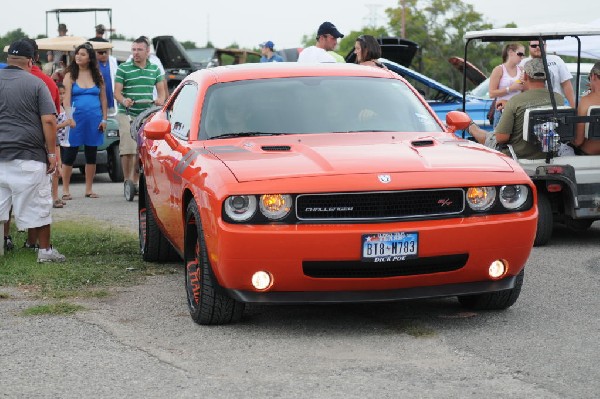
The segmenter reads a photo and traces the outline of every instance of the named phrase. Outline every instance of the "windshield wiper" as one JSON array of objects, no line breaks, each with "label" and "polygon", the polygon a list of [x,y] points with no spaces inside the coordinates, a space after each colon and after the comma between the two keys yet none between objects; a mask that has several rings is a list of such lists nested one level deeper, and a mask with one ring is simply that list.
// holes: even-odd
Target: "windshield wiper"
[{"label": "windshield wiper", "polygon": [[227,138],[240,137],[261,136],[268,136],[283,135],[287,133],[277,133],[255,132],[239,132],[237,133],[229,133],[217,136],[211,137],[208,139],[216,139]]}]

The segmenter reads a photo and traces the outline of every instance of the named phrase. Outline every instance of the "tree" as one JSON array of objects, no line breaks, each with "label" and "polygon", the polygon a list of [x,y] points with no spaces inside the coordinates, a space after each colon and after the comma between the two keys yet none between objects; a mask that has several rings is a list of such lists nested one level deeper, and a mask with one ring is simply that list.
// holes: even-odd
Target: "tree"
[{"label": "tree", "polygon": [[[4,47],[17,40],[27,37],[27,35],[19,28],[12,31],[7,32],[7,34],[3,36],[0,36],[0,49],[4,49]],[[7,54],[3,51],[0,51],[0,62],[6,62],[7,58]]]},{"label": "tree", "polygon": [[192,41],[184,41],[179,43],[186,49],[192,49],[197,48],[196,43]]},{"label": "tree", "polygon": [[[405,6],[405,24],[406,38],[416,42],[420,47],[419,54],[413,62],[413,67],[428,76],[458,90],[462,89],[462,75],[452,68],[447,61],[450,56],[464,57],[464,35],[467,31],[489,29],[493,26],[483,19],[483,15],[475,11],[472,5],[464,3],[460,0],[404,0]],[[477,52],[469,51],[469,60],[486,74],[491,73],[492,68],[500,63],[501,45],[496,43],[484,44],[479,43]],[[397,8],[389,8],[385,11],[389,18],[390,30],[396,35],[401,36],[402,7]]]}]

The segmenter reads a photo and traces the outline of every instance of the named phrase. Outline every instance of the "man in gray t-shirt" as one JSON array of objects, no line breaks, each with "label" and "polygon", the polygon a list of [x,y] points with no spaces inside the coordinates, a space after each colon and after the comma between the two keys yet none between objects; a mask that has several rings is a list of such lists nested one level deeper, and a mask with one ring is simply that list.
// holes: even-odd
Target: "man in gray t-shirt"
[{"label": "man in gray t-shirt", "polygon": [[34,49],[28,41],[22,39],[14,42],[9,46],[7,60],[8,66],[0,71],[0,223],[9,222],[10,208],[13,207],[17,228],[33,230],[39,241],[38,262],[62,262],[66,258],[50,245],[50,231],[52,202],[50,180],[50,174],[56,171],[56,108],[47,87],[43,81],[30,73],[33,63]]}]

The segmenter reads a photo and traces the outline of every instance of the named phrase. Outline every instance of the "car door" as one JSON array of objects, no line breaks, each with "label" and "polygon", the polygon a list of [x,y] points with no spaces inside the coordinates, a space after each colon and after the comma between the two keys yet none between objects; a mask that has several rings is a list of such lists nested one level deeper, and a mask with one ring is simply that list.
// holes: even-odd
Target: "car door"
[{"label": "car door", "polygon": [[[158,218],[163,224],[181,223],[182,207],[182,191],[183,185],[182,176],[185,161],[183,152],[172,149],[164,139],[154,143],[151,160],[152,164],[152,179],[149,175],[147,182],[148,190]],[[175,94],[175,98],[170,102],[166,110],[166,116],[170,123],[172,136],[180,142],[182,150],[189,148],[189,137],[197,98],[198,88],[195,82],[188,82]],[[164,231],[180,234],[182,230],[179,226],[165,226]],[[169,236],[170,241],[180,243],[182,236]],[[159,181],[163,183],[157,185]],[[168,190],[163,189],[168,186]]]}]

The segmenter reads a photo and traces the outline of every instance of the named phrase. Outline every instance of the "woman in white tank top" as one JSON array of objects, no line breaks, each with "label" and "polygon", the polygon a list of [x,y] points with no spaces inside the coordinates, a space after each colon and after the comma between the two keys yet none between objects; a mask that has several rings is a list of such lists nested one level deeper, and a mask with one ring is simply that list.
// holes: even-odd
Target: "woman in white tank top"
[{"label": "woman in white tank top", "polygon": [[523,87],[521,79],[522,72],[518,66],[524,55],[524,46],[517,43],[509,43],[504,46],[502,54],[503,64],[499,65],[494,68],[490,77],[489,93],[490,97],[496,99],[496,109],[494,115],[493,127],[495,128],[500,118],[503,106],[510,98],[522,91]]}]

